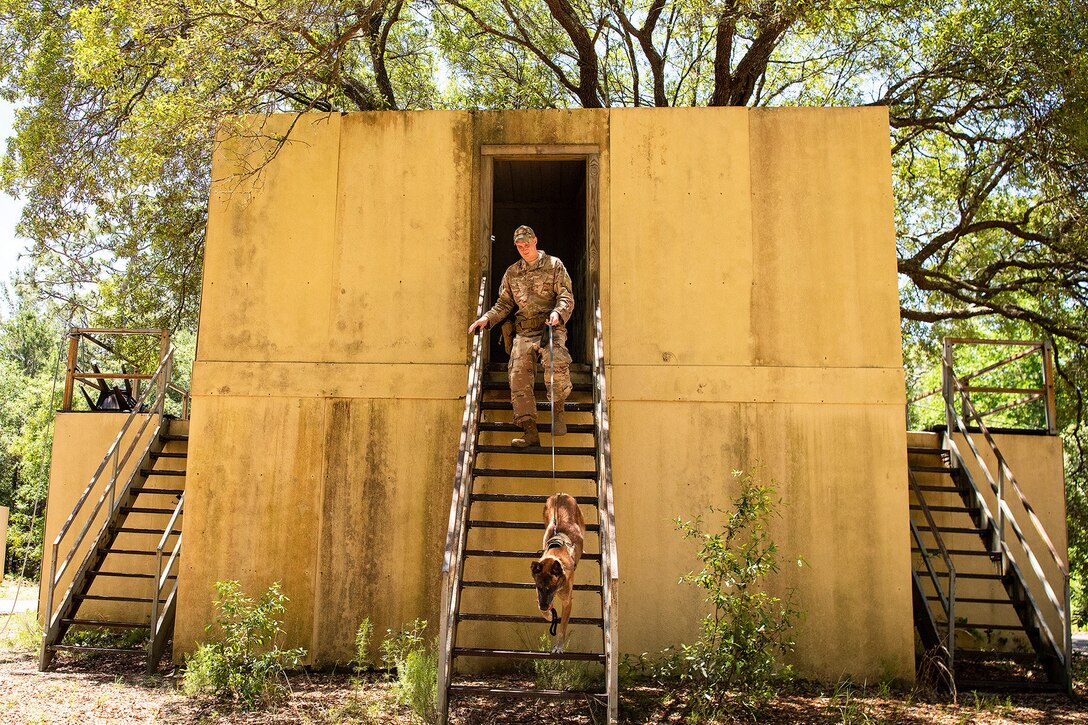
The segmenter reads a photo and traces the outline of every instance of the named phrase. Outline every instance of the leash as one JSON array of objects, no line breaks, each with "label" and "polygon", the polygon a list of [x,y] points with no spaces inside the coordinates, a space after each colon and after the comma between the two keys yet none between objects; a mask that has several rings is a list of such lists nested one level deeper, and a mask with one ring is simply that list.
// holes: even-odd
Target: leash
[{"label": "leash", "polygon": [[549,329],[549,373],[550,377],[549,388],[549,395],[551,399],[551,456],[553,488],[554,488],[556,471],[555,460],[555,409],[554,386],[554,329]]}]

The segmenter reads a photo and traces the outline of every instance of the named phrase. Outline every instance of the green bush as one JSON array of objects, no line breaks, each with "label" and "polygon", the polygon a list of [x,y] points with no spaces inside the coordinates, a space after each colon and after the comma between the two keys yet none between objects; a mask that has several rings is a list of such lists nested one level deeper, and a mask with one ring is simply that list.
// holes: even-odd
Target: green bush
[{"label": "green bush", "polygon": [[274,583],[256,601],[245,594],[237,581],[216,582],[217,599],[215,605],[218,612],[215,624],[207,628],[209,633],[218,628],[222,640],[202,644],[186,663],[184,690],[186,694],[210,693],[222,697],[234,697],[246,708],[252,708],[274,699],[285,691],[284,666],[298,666],[307,651],[302,648],[280,649],[285,633],[282,627],[282,619],[288,599],[282,592],[279,582]]},{"label": "green bush", "polygon": [[698,556],[704,568],[682,578],[704,590],[711,610],[701,621],[701,636],[696,643],[681,645],[679,652],[664,661],[663,672],[690,683],[697,694],[697,711],[710,715],[719,712],[729,698],[746,708],[758,708],[776,695],[780,684],[792,676],[792,669],[780,660],[795,649],[790,630],[800,614],[794,607],[791,596],[784,600],[763,590],[766,577],[779,570],[779,554],[767,525],[779,513],[773,485],[761,485],[751,473],[733,471],[741,489],[729,512],[711,507],[711,515],[723,517],[717,529],[703,523],[702,516],[688,522],[675,521],[678,530],[699,544]]},{"label": "green bush", "polygon": [[428,647],[425,643],[426,620],[417,619],[401,630],[387,630],[387,635],[380,646],[384,663],[387,668],[396,670],[396,680],[394,684],[394,692],[398,703],[407,706],[415,720],[429,724],[437,721],[437,672],[438,650],[437,637]]}]

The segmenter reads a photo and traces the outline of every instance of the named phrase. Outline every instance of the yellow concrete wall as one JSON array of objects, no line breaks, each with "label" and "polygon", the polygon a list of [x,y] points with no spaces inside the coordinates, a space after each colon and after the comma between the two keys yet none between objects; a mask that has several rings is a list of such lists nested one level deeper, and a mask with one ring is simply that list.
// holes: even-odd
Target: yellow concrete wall
[{"label": "yellow concrete wall", "polygon": [[[56,414],[46,514],[42,572],[43,582],[48,581],[53,552],[53,543],[119,432],[128,413],[60,413]],[[132,621],[149,620],[150,606],[141,604],[88,601],[80,609],[80,618],[111,620],[116,616]],[[104,522],[109,505],[108,499],[93,522],[56,589],[54,607],[59,606],[60,599],[71,583],[71,577],[84,558]],[[150,597],[152,584],[144,580],[99,578],[92,585],[91,594],[132,597]],[[59,570],[88,517],[109,483],[109,472],[113,468],[107,467],[107,474],[94,489],[58,550],[57,566]],[[118,486],[123,485],[137,464],[156,426],[155,416],[146,415],[136,418],[120,448],[122,456],[145,418],[152,417],[134,450],[128,463],[119,471]],[[154,557],[123,557],[110,564],[109,570],[136,573],[150,573],[154,567]],[[124,534],[126,548],[154,550],[159,537],[143,534]],[[43,583],[39,595],[39,619],[45,620],[47,588]],[[149,521],[146,515],[130,516],[131,525],[141,527]]]},{"label": "yellow concrete wall", "polygon": [[[600,151],[601,284],[611,396],[622,602],[621,649],[649,652],[694,635],[701,606],[696,591],[676,582],[696,561],[670,523],[730,500],[732,469],[756,467],[777,482],[786,509],[775,530],[784,554],[804,556],[808,568],[786,567],[774,587],[795,590],[806,616],[797,629],[797,662],[807,676],[913,676],[902,383],[887,123],[885,110],[631,109],[627,110],[394,113],[302,117],[276,161],[240,183],[231,174],[251,149],[228,139],[215,158],[197,361],[194,368],[186,533],[175,654],[191,650],[210,618],[213,581],[237,577],[251,590],[282,579],[290,604],[290,642],[306,645],[318,665],[349,658],[354,627],[369,614],[378,633],[418,616],[436,617],[438,578],[463,396],[468,337],[479,274],[479,147],[483,144],[596,144]],[[527,599],[511,596],[510,611],[529,611]]]},{"label": "yellow concrete wall", "polygon": [[[1056,436],[994,434],[993,438],[1056,550],[1063,566],[1068,567],[1063,448],[1062,440]],[[1011,485],[1007,485],[1006,498],[1012,512],[1058,599],[1064,606],[1061,574],[1040,535],[1030,521],[1024,508]],[[1053,635],[1061,642],[1063,629],[1058,618],[1011,528],[1006,527],[1006,538]],[[956,635],[962,647],[975,648],[1015,649],[1031,648],[1025,637],[1016,632],[962,628]],[[1018,619],[1010,606],[962,602],[956,602],[956,616],[972,623],[1017,624]],[[996,496],[989,487],[986,477],[962,434],[956,434],[955,441],[962,455],[966,457],[969,471],[982,492],[992,515],[997,516]],[[1005,596],[999,583],[957,579],[957,598],[999,598]],[[984,556],[973,560],[961,556],[957,563],[957,573],[996,573],[993,565]],[[981,434],[973,434],[972,439],[994,481],[998,480],[996,459],[989,445]],[[979,548],[979,536],[971,534],[947,534],[942,537],[946,546],[952,549]],[[932,512],[938,526],[961,527],[969,525],[964,514],[945,512]],[[958,495],[930,492],[925,500],[931,505],[962,505]],[[940,445],[937,434],[911,432],[911,446],[934,447]],[[946,480],[936,485],[948,485]]]}]

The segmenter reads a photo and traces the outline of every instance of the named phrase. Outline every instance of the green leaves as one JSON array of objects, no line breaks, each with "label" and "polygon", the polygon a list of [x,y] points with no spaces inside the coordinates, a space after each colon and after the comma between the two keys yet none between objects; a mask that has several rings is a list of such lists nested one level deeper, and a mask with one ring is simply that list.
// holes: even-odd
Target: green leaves
[{"label": "green leaves", "polygon": [[702,619],[702,635],[696,643],[681,645],[678,655],[666,661],[663,672],[691,683],[701,700],[703,714],[714,716],[731,696],[743,706],[754,710],[771,699],[777,693],[777,685],[792,674],[780,659],[794,650],[790,630],[800,615],[789,596],[785,600],[764,590],[768,576],[779,570],[779,551],[769,531],[770,520],[779,515],[773,484],[761,484],[752,472],[734,471],[732,475],[741,489],[728,511],[710,507],[710,517],[719,523],[707,526],[702,517],[686,522],[676,519],[677,529],[699,545],[697,555],[704,566],[701,571],[688,574],[681,579],[702,589],[712,610]]}]

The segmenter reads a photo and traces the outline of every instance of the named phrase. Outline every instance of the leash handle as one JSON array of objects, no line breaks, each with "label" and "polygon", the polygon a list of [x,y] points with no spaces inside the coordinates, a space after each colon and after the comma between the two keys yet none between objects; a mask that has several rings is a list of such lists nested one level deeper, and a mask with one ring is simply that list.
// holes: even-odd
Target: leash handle
[{"label": "leash handle", "polygon": [[550,633],[552,637],[558,636],[557,635],[558,626],[559,622],[559,618],[556,610],[553,606],[551,609],[552,619],[550,626]]}]

